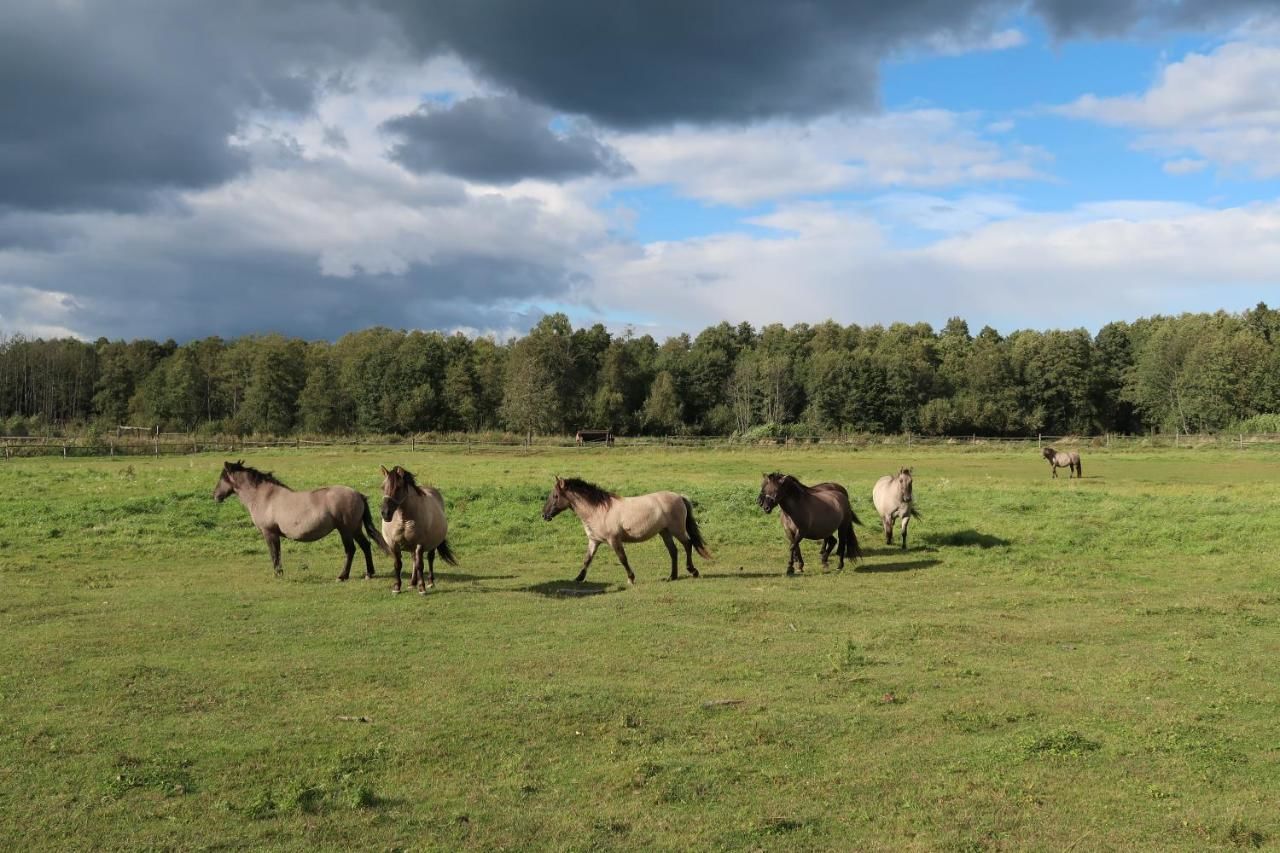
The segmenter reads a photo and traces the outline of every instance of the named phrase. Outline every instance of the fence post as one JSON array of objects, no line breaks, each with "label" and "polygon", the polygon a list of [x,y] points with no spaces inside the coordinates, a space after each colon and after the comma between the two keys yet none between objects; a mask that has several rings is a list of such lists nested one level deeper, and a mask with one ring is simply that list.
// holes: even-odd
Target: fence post
[{"label": "fence post", "polygon": [[411,434],[411,452],[416,450],[416,436]]},{"label": "fence post", "polygon": [[1040,449],[1041,447],[1042,438],[1042,434],[1038,433],[1037,436],[1037,449]]},{"label": "fence post", "polygon": [[62,450],[62,454],[63,458],[67,458],[68,452],[67,445],[63,444]]},{"label": "fence post", "polygon": [[114,441],[109,441],[109,455],[114,458],[115,452],[115,448]]}]

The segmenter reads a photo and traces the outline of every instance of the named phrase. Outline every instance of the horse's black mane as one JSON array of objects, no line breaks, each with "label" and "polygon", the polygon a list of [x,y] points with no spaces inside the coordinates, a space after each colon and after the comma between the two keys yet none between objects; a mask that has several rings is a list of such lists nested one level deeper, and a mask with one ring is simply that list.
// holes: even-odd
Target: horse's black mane
[{"label": "horse's black mane", "polygon": [[778,484],[781,488],[803,490],[808,488],[794,476],[778,472],[774,472],[767,475],[768,479]]},{"label": "horse's black mane", "polygon": [[593,506],[604,506],[608,504],[618,496],[601,488],[594,484],[578,478],[569,478],[562,481],[565,491],[571,491]]},{"label": "horse's black mane", "polygon": [[396,466],[395,470],[399,475],[407,488],[411,489],[421,495],[425,492],[417,483],[413,474],[402,466]]},{"label": "horse's black mane", "polygon": [[259,486],[266,482],[288,489],[289,487],[274,476],[272,472],[264,472],[249,466],[245,466],[242,461],[227,463],[226,470],[233,473],[242,471],[247,477],[251,485]]}]

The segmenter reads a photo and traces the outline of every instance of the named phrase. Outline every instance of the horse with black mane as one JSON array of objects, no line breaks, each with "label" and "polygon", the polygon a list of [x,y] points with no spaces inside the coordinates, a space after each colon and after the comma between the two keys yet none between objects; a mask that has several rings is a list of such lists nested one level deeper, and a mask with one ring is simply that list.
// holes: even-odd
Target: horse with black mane
[{"label": "horse with black mane", "polygon": [[293,491],[270,473],[247,466],[242,461],[226,461],[213,493],[214,500],[220,503],[234,494],[248,511],[254,524],[262,533],[267,544],[275,573],[283,574],[280,549],[280,537],[306,542],[317,541],[337,529],[341,537],[346,557],[339,581],[348,579],[357,543],[364,553],[367,578],[375,575],[370,545],[370,539],[388,554],[389,549],[380,532],[374,527],[368,502],[364,495],[349,487],[338,485],[307,491]]},{"label": "horse with black mane", "polygon": [[[412,473],[398,465],[389,470],[383,465],[383,499],[381,507],[382,534],[391,550],[394,562],[394,583],[392,591],[397,594],[401,591],[402,549],[412,553],[411,587],[425,595],[428,588],[434,587],[434,562],[437,552],[446,563],[456,567],[457,562],[447,540],[448,527],[441,493],[436,488],[420,486]],[[426,576],[423,572],[424,554],[426,559]]]},{"label": "horse with black mane", "polygon": [[575,581],[582,582],[600,544],[608,543],[622,564],[630,585],[636,580],[624,550],[624,543],[645,541],[656,535],[661,536],[671,558],[670,581],[678,580],[678,553],[674,542],[678,539],[685,548],[687,573],[696,578],[699,574],[691,559],[694,549],[704,558],[711,558],[693,514],[692,504],[688,498],[675,492],[663,491],[638,496],[622,497],[578,478],[557,478],[543,508],[542,516],[547,522],[566,509],[572,509],[582,523],[588,542],[584,563]]},{"label": "horse with black mane", "polygon": [[1049,462],[1053,478],[1058,478],[1057,469],[1062,466],[1069,469],[1069,479],[1074,471],[1076,478],[1082,478],[1082,470],[1080,454],[1074,451],[1064,452],[1057,451],[1051,447],[1045,447],[1042,452],[1042,456]]},{"label": "horse with black mane", "polygon": [[804,562],[799,543],[805,538],[824,542],[819,554],[825,570],[833,548],[839,558],[838,571],[843,569],[846,557],[853,559],[862,557],[852,525],[861,524],[851,507],[847,489],[838,483],[826,482],[809,488],[790,474],[774,473],[765,474],[757,501],[766,514],[779,506],[783,530],[791,547],[786,573],[790,575],[804,571]]}]

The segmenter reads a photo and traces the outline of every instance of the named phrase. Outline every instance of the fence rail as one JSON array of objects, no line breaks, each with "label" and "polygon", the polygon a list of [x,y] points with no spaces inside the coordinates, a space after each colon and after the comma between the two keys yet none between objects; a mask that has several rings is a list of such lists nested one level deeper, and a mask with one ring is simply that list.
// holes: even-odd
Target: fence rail
[{"label": "fence rail", "polygon": [[[79,457],[160,456],[211,452],[234,454],[266,449],[343,448],[390,448],[411,450],[446,447],[478,449],[575,448],[574,436],[540,436],[530,445],[517,436],[430,435],[311,438],[257,438],[184,436],[180,434],[163,434],[149,438],[110,437],[0,436],[0,458],[43,456]],[[1122,449],[1224,447],[1243,449],[1280,445],[1280,433],[1221,433],[1217,434],[1191,434],[1068,436],[964,436],[874,435],[864,434],[797,436],[781,438],[757,438],[693,436],[658,436],[616,437],[614,448],[664,447],[674,449],[684,448],[799,447],[805,446],[852,447],[893,446],[1019,448],[1048,446]],[[578,446],[582,452],[610,452],[603,444]]]}]

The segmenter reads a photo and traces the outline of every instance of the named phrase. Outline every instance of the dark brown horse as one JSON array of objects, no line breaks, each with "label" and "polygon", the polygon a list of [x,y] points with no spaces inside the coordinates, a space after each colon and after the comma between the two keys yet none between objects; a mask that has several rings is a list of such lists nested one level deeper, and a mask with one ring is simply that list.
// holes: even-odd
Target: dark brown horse
[{"label": "dark brown horse", "polygon": [[1049,462],[1053,478],[1057,478],[1057,468],[1062,467],[1069,468],[1069,479],[1074,471],[1076,478],[1082,478],[1082,471],[1080,454],[1074,451],[1066,452],[1057,451],[1050,447],[1045,447],[1042,452],[1042,456]]},{"label": "dark brown horse", "polygon": [[381,534],[373,525],[369,505],[364,495],[346,486],[331,486],[304,492],[294,492],[271,474],[245,465],[240,462],[226,462],[213,493],[214,499],[219,503],[234,494],[247,509],[253,522],[265,538],[276,574],[281,575],[280,537],[307,542],[323,538],[336,529],[341,537],[346,556],[344,566],[337,580],[344,581],[348,578],[357,543],[365,555],[366,577],[374,577],[370,538],[386,553],[390,552]]},{"label": "dark brown horse", "polygon": [[764,475],[758,502],[766,514],[780,506],[782,527],[791,547],[787,569],[788,575],[804,571],[804,561],[800,546],[801,539],[823,540],[820,556],[825,569],[833,548],[839,558],[838,570],[843,570],[845,558],[856,559],[862,556],[852,524],[860,523],[851,507],[847,490],[839,483],[827,482],[809,488],[789,474],[772,473]]}]

